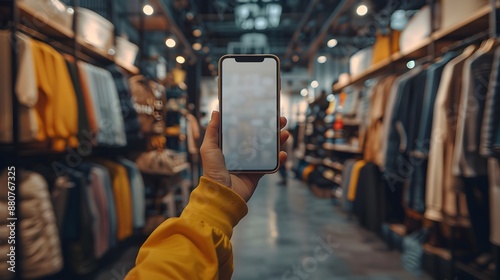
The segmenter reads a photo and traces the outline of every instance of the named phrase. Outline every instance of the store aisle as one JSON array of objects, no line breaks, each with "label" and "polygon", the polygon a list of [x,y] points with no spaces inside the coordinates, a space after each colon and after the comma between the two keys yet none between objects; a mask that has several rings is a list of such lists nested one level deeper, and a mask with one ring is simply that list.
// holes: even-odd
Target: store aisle
[{"label": "store aisle", "polygon": [[388,251],[384,243],[372,233],[362,229],[328,200],[316,198],[300,181],[290,180],[288,187],[277,186],[279,178],[278,174],[264,177],[259,187],[249,203],[249,213],[236,228],[232,238],[235,264],[234,280],[275,279],[323,279],[428,279],[426,278],[417,278],[402,268],[399,252]]}]

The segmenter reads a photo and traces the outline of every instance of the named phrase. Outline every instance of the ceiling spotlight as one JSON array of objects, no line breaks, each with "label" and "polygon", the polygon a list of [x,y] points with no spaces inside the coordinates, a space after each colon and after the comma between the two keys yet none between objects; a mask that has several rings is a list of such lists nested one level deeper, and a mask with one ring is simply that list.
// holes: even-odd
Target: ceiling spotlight
[{"label": "ceiling spotlight", "polygon": [[299,60],[299,56],[296,54],[292,56],[292,61],[294,62],[298,62]]},{"label": "ceiling spotlight", "polygon": [[327,57],[323,55],[321,57],[320,55],[317,59],[317,62],[321,64],[325,63],[327,61]]},{"label": "ceiling spotlight", "polygon": [[303,88],[300,92],[301,96],[305,96],[304,97],[308,95],[308,93],[309,93],[307,89]]},{"label": "ceiling spotlight", "polygon": [[333,47],[337,46],[338,42],[338,40],[336,39],[331,39],[327,42],[327,46],[330,48],[334,48]]},{"label": "ceiling spotlight", "polygon": [[177,63],[181,64],[185,63],[185,58],[182,56],[177,56],[176,59]]},{"label": "ceiling spotlight", "polygon": [[176,46],[176,41],[172,38],[167,38],[165,42],[165,45],[170,48],[172,48]]},{"label": "ceiling spotlight", "polygon": [[255,29],[259,30],[263,30],[267,28],[268,26],[268,22],[266,18],[261,16],[256,18],[254,23],[255,25]]},{"label": "ceiling spotlight", "polygon": [[187,12],[186,14],[186,18],[188,21],[192,21],[194,18],[194,14],[191,12]]},{"label": "ceiling spotlight", "polygon": [[207,46],[204,46],[202,49],[202,50],[204,53],[208,53],[210,50],[211,49]]},{"label": "ceiling spotlight", "polygon": [[196,51],[198,51],[202,49],[202,44],[198,42],[195,42],[192,46],[192,48]]},{"label": "ceiling spotlight", "polygon": [[208,69],[214,71],[212,70],[216,70],[215,69],[214,63],[213,65],[212,63],[208,65]]},{"label": "ceiling spotlight", "polygon": [[410,60],[409,62],[408,60],[407,67],[409,69],[413,69],[416,65],[415,61],[414,60]]},{"label": "ceiling spotlight", "polygon": [[143,7],[143,13],[148,16],[152,15],[154,12],[154,8],[149,4],[145,4]]},{"label": "ceiling spotlight", "polygon": [[361,4],[357,7],[356,11],[357,15],[361,16],[365,16],[368,12],[368,7],[366,5],[362,4]]},{"label": "ceiling spotlight", "polygon": [[311,87],[315,89],[315,87],[316,89],[319,85],[318,81],[315,80],[311,82]]},{"label": "ceiling spotlight", "polygon": [[194,29],[192,33],[194,35],[192,36],[199,37],[203,34],[202,33],[201,29],[197,28],[195,29]]}]

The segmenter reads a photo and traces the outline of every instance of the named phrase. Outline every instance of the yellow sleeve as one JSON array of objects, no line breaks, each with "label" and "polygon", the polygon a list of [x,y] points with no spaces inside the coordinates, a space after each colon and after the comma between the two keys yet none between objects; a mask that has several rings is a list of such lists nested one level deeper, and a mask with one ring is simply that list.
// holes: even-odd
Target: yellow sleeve
[{"label": "yellow sleeve", "polygon": [[146,279],[230,279],[233,271],[233,255],[230,240],[234,226],[247,214],[248,210],[246,203],[240,196],[227,187],[205,177],[201,177],[199,185],[191,194],[189,203],[179,218],[170,218],[159,226],[150,236],[142,246],[138,254],[135,267],[130,271],[125,280]]}]

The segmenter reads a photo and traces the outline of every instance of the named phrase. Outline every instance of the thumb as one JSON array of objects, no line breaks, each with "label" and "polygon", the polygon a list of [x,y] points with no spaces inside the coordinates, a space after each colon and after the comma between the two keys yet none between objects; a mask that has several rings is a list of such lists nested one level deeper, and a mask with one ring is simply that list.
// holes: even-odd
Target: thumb
[{"label": "thumb", "polygon": [[231,186],[231,182],[229,174],[225,166],[224,157],[220,148],[219,147],[219,133],[220,113],[215,111],[212,114],[211,119],[208,125],[206,130],[204,139],[200,149],[200,153],[202,158],[202,163],[205,176],[219,182],[224,185]]},{"label": "thumb", "polygon": [[216,111],[212,111],[211,119],[207,126],[205,137],[203,143],[203,145],[210,149],[214,148],[219,147],[219,129],[220,117],[220,113]]}]

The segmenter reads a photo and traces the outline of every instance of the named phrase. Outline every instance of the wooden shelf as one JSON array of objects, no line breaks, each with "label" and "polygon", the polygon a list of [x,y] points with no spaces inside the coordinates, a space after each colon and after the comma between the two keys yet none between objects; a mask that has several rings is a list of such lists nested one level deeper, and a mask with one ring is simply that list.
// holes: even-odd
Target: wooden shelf
[{"label": "wooden shelf", "polygon": [[451,252],[447,249],[436,247],[433,246],[428,244],[424,244],[423,247],[424,251],[430,254],[435,255],[441,258],[441,259],[450,261],[451,259]]},{"label": "wooden shelf", "polygon": [[340,152],[356,154],[362,154],[362,152],[361,148],[343,144],[338,144],[324,143],[323,146],[323,148],[327,150]]},{"label": "wooden shelf", "polygon": [[348,83],[340,84],[335,84],[333,87],[334,91],[339,91],[346,87],[368,79],[380,74],[383,70],[390,65],[392,61],[390,57],[386,59],[377,63],[373,65],[368,69],[360,74],[351,76],[349,81]]},{"label": "wooden shelf", "polygon": [[388,70],[391,64],[424,57],[429,54],[429,46],[433,43],[435,43],[438,50],[443,46],[445,41],[451,41],[460,38],[465,38],[487,29],[489,24],[489,17],[492,11],[491,6],[487,5],[468,18],[451,26],[436,31],[429,37],[424,39],[420,43],[410,50],[393,54],[388,58],[378,63],[373,65],[361,74],[351,76],[348,82],[340,84],[338,83],[333,86],[333,90],[338,92],[349,86],[356,84],[375,77]]},{"label": "wooden shelf", "polygon": [[136,75],[139,73],[139,68],[134,65],[128,65],[117,59],[115,59],[115,61],[116,65],[117,65],[131,74]]},{"label": "wooden shelf", "polygon": [[337,162],[335,162],[327,158],[323,160],[323,164],[326,166],[339,171],[342,171],[344,167],[343,165]]},{"label": "wooden shelf", "polygon": [[390,224],[389,227],[390,230],[398,235],[402,237],[406,236],[406,234],[407,230],[405,225],[401,224]]},{"label": "wooden shelf", "polygon": [[45,15],[34,9],[25,3],[17,1],[17,6],[19,9],[19,18],[21,23],[35,29],[36,31],[44,34],[50,37],[57,38],[65,39],[69,39],[74,38],[74,33],[71,27],[62,26],[58,24],[49,18]]},{"label": "wooden shelf", "polygon": [[312,144],[307,144],[306,147],[307,150],[311,151],[315,151],[316,149],[316,145]]},{"label": "wooden shelf", "polygon": [[306,161],[311,164],[318,165],[322,163],[323,162],[322,159],[317,158],[309,156],[305,156],[304,159]]},{"label": "wooden shelf", "polygon": [[77,36],[76,41],[81,48],[82,52],[95,58],[99,58],[103,60],[106,60],[110,62],[114,62],[114,56],[107,53],[108,52],[100,49],[99,49],[87,42],[83,39],[81,37]]},{"label": "wooden shelf", "polygon": [[474,278],[474,279],[487,280],[494,279],[493,272],[494,271],[484,270],[480,269],[480,268],[469,265],[460,261],[456,261],[455,264],[456,268],[468,274]]},{"label": "wooden shelf", "polygon": [[486,6],[477,11],[477,12],[468,18],[453,25],[444,29],[440,29],[433,33],[431,37],[435,41],[444,39],[461,38],[470,36],[482,31],[487,30],[483,27],[488,26],[489,22],[489,16],[492,10],[490,5],[486,5]]}]

